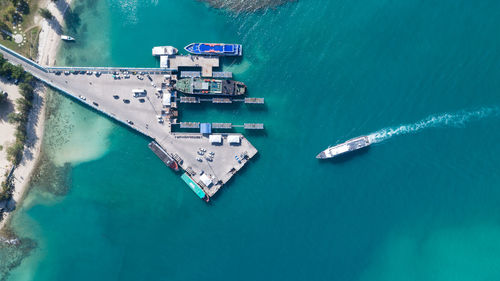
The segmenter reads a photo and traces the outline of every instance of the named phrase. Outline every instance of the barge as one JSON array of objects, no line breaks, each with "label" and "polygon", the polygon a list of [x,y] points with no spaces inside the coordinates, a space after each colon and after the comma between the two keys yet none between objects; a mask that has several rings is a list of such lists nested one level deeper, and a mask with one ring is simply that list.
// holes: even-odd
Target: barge
[{"label": "barge", "polygon": [[179,167],[176,161],[155,141],[152,141],[152,142],[148,144],[148,146],[165,164],[173,170],[175,171],[179,171]]}]

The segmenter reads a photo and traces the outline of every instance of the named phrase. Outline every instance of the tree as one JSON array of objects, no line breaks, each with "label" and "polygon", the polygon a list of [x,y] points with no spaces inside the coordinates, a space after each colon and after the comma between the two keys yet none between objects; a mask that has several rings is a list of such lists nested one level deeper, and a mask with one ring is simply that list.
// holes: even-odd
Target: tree
[{"label": "tree", "polygon": [[4,77],[10,78],[12,73],[12,65],[10,63],[6,62],[1,66],[0,71],[0,76],[6,76]]},{"label": "tree", "polygon": [[48,9],[44,8],[40,8],[39,11],[42,17],[48,20],[49,20],[53,19],[53,15],[52,14]]},{"label": "tree", "polygon": [[24,70],[22,66],[18,65],[11,67],[12,72],[11,76],[13,79],[22,80],[24,74]]},{"label": "tree", "polygon": [[29,14],[30,13],[30,9],[29,5],[25,0],[21,0],[19,3],[18,7],[19,11],[25,15]]},{"label": "tree", "polygon": [[8,114],[7,118],[9,123],[13,124],[17,123],[22,122],[22,117],[20,113],[17,113],[13,112],[9,114]]},{"label": "tree", "polygon": [[16,10],[14,6],[10,5],[11,6],[7,7],[5,11],[6,15],[8,15],[10,20],[12,21],[14,20],[14,16],[16,12]]},{"label": "tree", "polygon": [[22,153],[24,148],[24,144],[22,142],[16,141],[17,142],[7,148],[7,156],[10,161],[15,165],[19,164],[21,159],[22,159]]},{"label": "tree", "polygon": [[[6,39],[8,36],[9,35],[5,32],[11,33],[11,29],[9,27],[4,21],[0,21],[0,31],[1,29],[0,33],[3,39]],[[4,20],[7,21],[8,21],[8,19]]]},{"label": "tree", "polygon": [[34,88],[29,84],[24,82],[19,85],[20,92],[23,97],[29,101],[31,101],[33,97]]},{"label": "tree", "polygon": [[34,75],[32,75],[29,73],[25,72],[24,75],[24,79],[22,80],[26,83],[31,85],[35,80],[33,76]]}]

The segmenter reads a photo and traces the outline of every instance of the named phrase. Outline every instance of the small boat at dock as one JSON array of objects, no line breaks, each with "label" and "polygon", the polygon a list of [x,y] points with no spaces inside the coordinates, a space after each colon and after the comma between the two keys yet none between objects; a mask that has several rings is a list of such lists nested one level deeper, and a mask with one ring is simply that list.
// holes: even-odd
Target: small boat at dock
[{"label": "small boat at dock", "polygon": [[61,39],[65,41],[74,41],[76,40],[72,37],[67,35],[61,35]]},{"label": "small boat at dock", "polygon": [[179,52],[178,51],[175,47],[171,46],[157,46],[152,49],[152,55],[155,56],[174,55],[175,55]]},{"label": "small boat at dock", "polygon": [[318,159],[326,159],[331,158],[350,152],[361,149],[372,144],[367,136],[362,136],[347,141],[336,146],[330,147],[319,153],[316,157]]},{"label": "small boat at dock", "polygon": [[189,53],[197,55],[233,56],[242,56],[242,45],[238,44],[234,44],[212,43],[192,43],[183,48]]},{"label": "small boat at dock", "polygon": [[175,171],[179,171],[179,167],[175,159],[168,154],[159,144],[154,141],[152,141],[152,142],[148,144],[148,146],[165,164],[173,170]]}]

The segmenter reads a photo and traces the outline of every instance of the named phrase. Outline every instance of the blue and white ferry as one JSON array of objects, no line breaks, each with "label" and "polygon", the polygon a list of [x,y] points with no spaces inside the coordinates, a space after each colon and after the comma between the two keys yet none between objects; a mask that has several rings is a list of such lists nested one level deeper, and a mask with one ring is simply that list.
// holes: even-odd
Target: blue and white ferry
[{"label": "blue and white ferry", "polygon": [[183,48],[189,53],[197,55],[205,55],[228,56],[242,56],[242,45],[238,44],[234,44],[212,43],[192,43]]}]

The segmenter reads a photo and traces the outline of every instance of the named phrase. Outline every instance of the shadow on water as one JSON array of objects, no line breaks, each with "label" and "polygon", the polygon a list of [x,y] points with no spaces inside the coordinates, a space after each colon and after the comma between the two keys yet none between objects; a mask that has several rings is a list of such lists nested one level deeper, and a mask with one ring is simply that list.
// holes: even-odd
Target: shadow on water
[{"label": "shadow on water", "polygon": [[268,108],[267,104],[245,104],[245,106],[249,111],[254,112],[268,112]]},{"label": "shadow on water", "polygon": [[318,159],[321,165],[332,164],[337,165],[342,164],[351,160],[354,158],[357,158],[362,156],[366,154],[370,151],[370,146],[357,150],[329,159]]},{"label": "shadow on water", "polygon": [[222,62],[222,67],[229,67],[235,64],[240,64],[243,60],[243,56],[234,56],[232,57],[223,57]]},{"label": "shadow on water", "polygon": [[80,11],[82,10],[82,7],[78,6],[73,9],[69,7],[68,7],[64,16],[64,21],[67,29],[72,32],[76,32],[81,25]]},{"label": "shadow on water", "polygon": [[261,130],[246,130],[242,133],[246,136],[256,136],[263,137],[268,136],[266,128],[265,128]]}]

